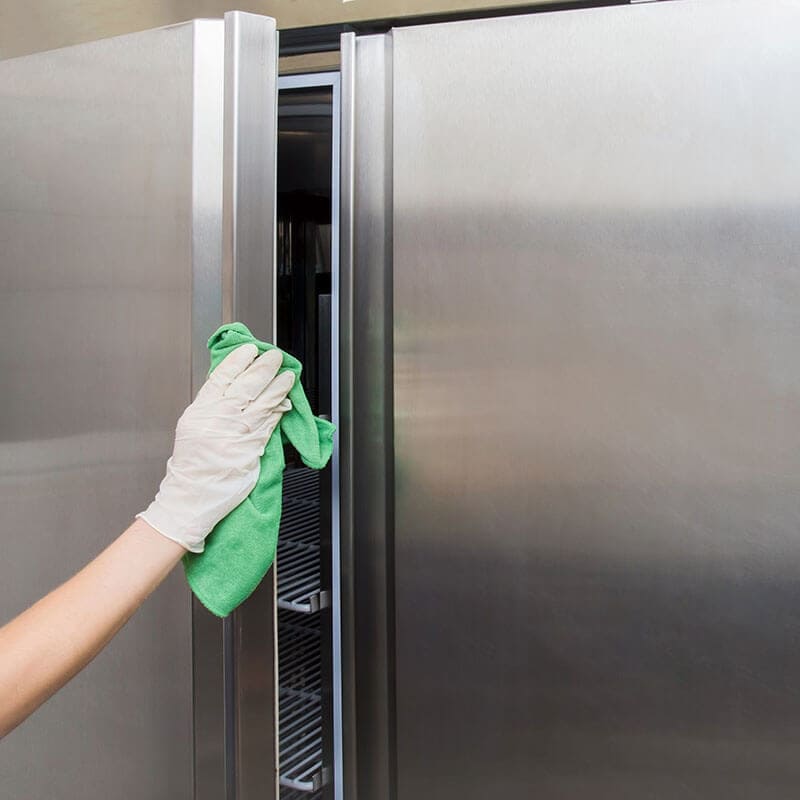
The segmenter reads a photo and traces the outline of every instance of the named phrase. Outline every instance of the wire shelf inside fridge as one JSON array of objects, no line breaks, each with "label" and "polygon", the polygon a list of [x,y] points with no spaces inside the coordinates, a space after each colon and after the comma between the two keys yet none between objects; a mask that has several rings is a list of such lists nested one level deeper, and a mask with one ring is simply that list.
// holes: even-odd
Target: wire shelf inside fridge
[{"label": "wire shelf inside fridge", "polygon": [[329,603],[328,593],[321,590],[319,529],[319,473],[311,469],[300,468],[286,471],[284,475],[283,508],[278,543],[277,562],[278,584],[278,608],[309,614],[326,607]]},{"label": "wire shelf inside fridge", "polygon": [[322,790],[310,793],[281,786],[280,791],[280,800],[322,800]]},{"label": "wire shelf inside fridge", "polygon": [[[299,617],[282,610],[279,617],[280,642],[279,653],[279,731],[280,781],[281,787],[302,793],[305,797],[323,787],[329,778],[329,770],[323,766],[322,719],[321,652],[319,616]],[[282,800],[287,796],[282,793]]]}]

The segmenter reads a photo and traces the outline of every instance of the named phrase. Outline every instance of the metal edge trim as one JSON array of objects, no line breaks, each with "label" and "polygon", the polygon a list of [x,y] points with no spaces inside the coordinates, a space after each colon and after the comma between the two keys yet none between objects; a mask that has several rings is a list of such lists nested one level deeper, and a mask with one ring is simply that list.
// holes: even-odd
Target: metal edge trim
[{"label": "metal edge trim", "polygon": [[396,799],[398,780],[396,722],[396,649],[395,558],[395,516],[394,389],[395,364],[394,359],[394,239],[393,235],[394,225],[394,42],[393,33],[389,31],[384,40],[386,69],[385,82],[387,140],[386,144],[385,209],[385,275],[384,362],[385,368],[384,435],[386,479],[385,512],[386,559],[387,667],[387,690],[389,786],[388,791],[390,798]]},{"label": "metal edge trim", "polygon": [[[275,340],[275,222],[278,38],[275,21],[268,17],[240,12],[225,13],[225,109],[223,225],[224,320],[239,319],[251,328],[256,336]],[[256,591],[224,622],[226,654],[227,800],[267,800],[278,796],[277,673],[275,570],[273,565]]]},{"label": "metal edge trim", "polygon": [[[235,120],[238,113],[238,93],[239,29],[238,16],[225,14],[224,19],[224,152],[223,175],[223,322],[230,322],[236,319],[236,263],[237,241],[235,218],[238,210],[236,164],[237,155],[236,128]],[[236,800],[236,677],[233,661],[235,638],[233,621],[230,616],[222,620],[224,685],[223,692],[224,741],[224,800]]]},{"label": "metal edge trim", "polygon": [[[345,644],[342,629],[343,612],[352,601],[352,593],[347,588],[347,582],[352,580],[350,569],[343,574],[341,566],[344,559],[350,561],[352,530],[344,530],[347,535],[343,539],[340,513],[342,464],[338,439],[334,443],[332,478],[332,584],[333,703],[334,779],[334,799],[341,800],[344,796],[344,759],[343,718],[344,714],[343,657]],[[332,158],[332,344],[331,384],[332,404],[332,417],[336,425],[340,422],[342,390],[349,390],[350,381],[341,377],[341,353],[340,295],[342,291],[340,258],[341,234],[341,198],[339,189],[341,180],[341,76],[337,73],[332,84],[333,95]],[[346,369],[351,369],[350,360],[345,359]],[[353,500],[349,495],[346,499],[350,504]]]},{"label": "metal edge trim", "polygon": [[332,376],[337,376],[339,392],[334,392],[334,420],[339,431],[334,455],[333,480],[338,489],[338,508],[334,508],[333,520],[338,529],[339,596],[333,607],[338,610],[340,622],[339,639],[339,714],[338,718],[340,749],[337,755],[341,760],[334,778],[335,800],[342,800],[346,793],[348,800],[355,800],[358,793],[356,755],[357,721],[355,679],[355,589],[354,584],[352,459],[353,459],[353,311],[355,142],[355,55],[356,37],[352,32],[341,35],[339,181],[339,268],[334,292],[338,297],[338,329],[335,333],[333,350],[336,361],[332,366]]},{"label": "metal edge trim", "polygon": [[[191,394],[192,398],[205,380],[208,366],[207,337],[222,321],[222,193],[224,70],[224,26],[221,20],[194,20],[193,25],[192,146],[192,231]],[[224,786],[224,755],[225,741],[221,705],[224,689],[222,624],[190,593],[192,632],[193,764],[192,793],[195,800],[211,800],[219,797]]]}]

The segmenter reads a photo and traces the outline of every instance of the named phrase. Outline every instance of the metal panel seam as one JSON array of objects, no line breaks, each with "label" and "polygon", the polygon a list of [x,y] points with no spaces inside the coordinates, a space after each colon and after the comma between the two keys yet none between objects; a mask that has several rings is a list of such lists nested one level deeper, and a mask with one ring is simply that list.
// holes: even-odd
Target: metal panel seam
[{"label": "metal panel seam", "polygon": [[[347,662],[343,657],[340,666],[342,685],[342,736],[347,736],[347,742],[343,742],[342,769],[338,791],[353,800],[357,797],[356,766],[355,760],[357,728],[355,708],[355,665],[353,595],[353,489],[352,485],[353,457],[352,434],[353,422],[353,281],[354,189],[354,71],[355,37],[352,33],[341,36],[340,120],[339,175],[339,201],[340,252],[338,286],[339,302],[339,341],[335,353],[338,363],[339,406],[338,411],[339,429],[334,481],[338,474],[339,496],[339,530],[341,555],[339,576],[340,584],[342,654],[347,653]],[[347,708],[345,725],[345,701]]]}]

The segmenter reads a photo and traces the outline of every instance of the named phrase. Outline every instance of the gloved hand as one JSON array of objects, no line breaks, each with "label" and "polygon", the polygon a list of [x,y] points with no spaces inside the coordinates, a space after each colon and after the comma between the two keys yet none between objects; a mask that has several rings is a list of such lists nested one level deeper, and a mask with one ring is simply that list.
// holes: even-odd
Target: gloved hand
[{"label": "gloved hand", "polygon": [[215,525],[246,498],[257,482],[261,456],[283,413],[292,407],[287,395],[294,382],[294,375],[289,370],[278,375],[283,355],[277,350],[270,350],[259,356],[255,345],[246,344],[232,351],[211,374],[194,401],[184,412],[177,424],[173,454],[167,464],[167,473],[154,500],[146,510],[137,515],[163,535],[195,553],[203,552],[205,538]]}]

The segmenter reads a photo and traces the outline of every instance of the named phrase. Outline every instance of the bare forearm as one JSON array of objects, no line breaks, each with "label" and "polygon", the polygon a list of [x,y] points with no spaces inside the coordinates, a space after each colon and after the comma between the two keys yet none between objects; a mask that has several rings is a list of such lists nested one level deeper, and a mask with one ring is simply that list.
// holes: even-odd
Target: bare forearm
[{"label": "bare forearm", "polygon": [[101,554],[72,578],[0,629],[0,738],[9,732],[94,658],[148,596],[164,579],[185,552],[184,548],[158,534],[145,521],[137,520]]},{"label": "bare forearm", "polygon": [[205,539],[216,524],[245,499],[257,482],[262,454],[283,413],[292,408],[288,395],[296,378],[289,368],[284,369],[282,352],[264,345],[262,356],[256,343],[235,343],[244,334],[232,330],[234,345],[178,421],[173,453],[155,499],[134,524],[84,569],[0,630],[0,737],[8,733],[92,660],[188,551],[202,553]]}]

